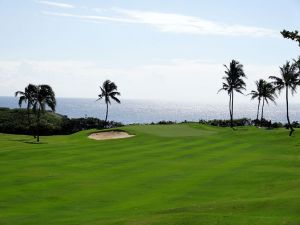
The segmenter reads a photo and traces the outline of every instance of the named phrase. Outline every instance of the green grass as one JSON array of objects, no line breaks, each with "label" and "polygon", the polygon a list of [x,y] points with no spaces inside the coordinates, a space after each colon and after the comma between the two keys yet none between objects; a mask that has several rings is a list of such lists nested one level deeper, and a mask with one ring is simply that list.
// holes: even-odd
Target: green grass
[{"label": "green grass", "polygon": [[250,127],[239,128],[234,131],[228,128],[221,128],[192,124],[175,125],[128,126],[121,129],[137,135],[133,138],[102,141],[89,140],[86,136],[93,131],[86,131],[67,136],[41,137],[42,144],[34,144],[30,136],[0,134],[0,225],[104,225],[108,224],[131,225],[214,225],[218,224],[239,225],[291,225],[300,224],[300,133],[296,132],[295,137],[289,137],[286,129],[267,130]]}]

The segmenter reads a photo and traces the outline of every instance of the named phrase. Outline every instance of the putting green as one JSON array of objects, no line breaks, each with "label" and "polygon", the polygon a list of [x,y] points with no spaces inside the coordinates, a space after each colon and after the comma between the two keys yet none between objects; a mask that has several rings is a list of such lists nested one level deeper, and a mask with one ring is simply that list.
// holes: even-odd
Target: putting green
[{"label": "putting green", "polygon": [[296,130],[294,137],[289,137],[286,129],[265,130],[252,127],[245,127],[236,129],[212,127],[191,123],[192,124],[127,126],[121,129],[136,136],[130,138],[98,141],[87,138],[94,130],[81,132],[67,136],[57,136],[41,137],[41,144],[35,144],[31,136],[0,134],[0,225],[36,225],[99,225],[106,224],[133,225],[148,224],[159,225],[214,225],[218,224],[239,225],[300,224],[300,130]]}]

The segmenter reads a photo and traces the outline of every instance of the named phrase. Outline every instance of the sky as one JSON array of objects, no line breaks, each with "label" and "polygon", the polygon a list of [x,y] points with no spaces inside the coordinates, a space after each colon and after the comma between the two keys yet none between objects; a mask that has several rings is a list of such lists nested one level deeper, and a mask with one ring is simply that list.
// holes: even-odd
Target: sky
[{"label": "sky", "polygon": [[[254,88],[254,81],[260,78],[266,79],[271,75],[279,76],[279,66],[300,55],[300,48],[296,42],[282,38],[280,31],[284,29],[291,30],[300,29],[300,0],[253,0],[249,1],[231,0],[224,1],[216,0],[153,0],[149,1],[137,0],[113,0],[109,1],[93,0],[54,1],[34,0],[0,0],[0,96],[13,96],[15,91],[24,89],[27,84],[50,84],[58,97],[96,98],[100,91],[99,87],[107,78],[115,82],[124,99],[153,99],[183,101],[212,102],[227,101],[227,93],[216,94],[222,84],[221,79],[224,75],[224,64],[228,64],[233,58],[244,65],[244,69],[247,76],[247,94]],[[237,96],[236,101],[249,101],[249,96]],[[300,92],[291,101],[300,102]],[[283,95],[278,101],[284,101]]]}]

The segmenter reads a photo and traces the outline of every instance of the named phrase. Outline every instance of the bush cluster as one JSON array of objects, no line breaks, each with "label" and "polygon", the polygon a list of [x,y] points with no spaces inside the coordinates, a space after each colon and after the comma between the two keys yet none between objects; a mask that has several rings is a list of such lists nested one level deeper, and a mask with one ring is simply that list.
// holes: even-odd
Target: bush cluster
[{"label": "bush cluster", "polygon": [[[69,118],[65,116],[51,112],[47,112],[41,115],[40,124],[40,134],[43,135],[69,134],[83,130],[96,128],[97,129],[119,127],[123,124],[116,122],[112,121],[108,121],[105,127],[105,121],[90,117],[86,118]],[[34,114],[30,111],[29,117],[26,109],[18,109],[0,108],[0,133],[22,134],[26,134],[31,135],[35,134],[36,126],[36,118]]]},{"label": "bush cluster", "polygon": [[[288,125],[280,122],[273,122],[270,120],[263,119],[261,120],[252,120],[248,118],[240,118],[242,119],[237,119],[233,120],[233,125],[234,127],[243,126],[257,126],[269,128],[284,128],[282,127],[288,128]],[[230,127],[231,125],[231,121],[229,120],[213,119],[215,120],[204,120],[203,119],[199,120],[200,125],[201,124],[223,127]],[[187,123],[194,122],[185,120],[181,122],[171,121],[167,121],[163,120],[155,123],[153,122],[149,124],[154,125],[166,125],[170,124]],[[295,128],[300,128],[300,125],[298,121],[294,121],[296,122],[292,122],[292,126]]]},{"label": "bush cluster", "polygon": [[[203,120],[199,120],[200,125],[201,124],[205,124],[215,126],[226,127],[230,127],[231,123],[231,121],[229,120],[219,120],[215,119],[213,120],[209,120],[207,121]],[[252,123],[251,119],[245,118],[240,118],[242,119],[237,119],[233,120],[233,126],[247,126],[252,125]]]},{"label": "bush cluster", "polygon": [[[263,127],[270,128],[281,128],[283,127],[288,128],[288,124],[284,124],[280,122],[273,122],[270,120],[264,120],[266,119],[258,120],[253,120],[246,118],[241,118],[243,119],[239,119],[233,120],[233,126],[248,126],[250,125]],[[214,126],[226,127],[230,127],[230,120],[209,120],[207,121],[203,120],[199,120],[199,123],[202,124],[206,124]],[[294,121],[291,125],[295,128],[300,128],[300,123],[299,125],[298,121]]]}]

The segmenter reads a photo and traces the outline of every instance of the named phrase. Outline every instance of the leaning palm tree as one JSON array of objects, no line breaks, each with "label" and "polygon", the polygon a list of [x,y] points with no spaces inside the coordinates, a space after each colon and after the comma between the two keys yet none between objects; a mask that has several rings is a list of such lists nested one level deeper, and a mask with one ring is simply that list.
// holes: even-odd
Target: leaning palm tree
[{"label": "leaning palm tree", "polygon": [[49,107],[53,112],[55,111],[56,103],[55,94],[51,87],[48,85],[38,85],[34,88],[32,104],[33,111],[36,115],[37,118],[36,123],[37,124],[36,128],[37,142],[39,142],[39,132],[40,120],[41,114],[44,114],[46,110],[46,107]]},{"label": "leaning palm tree", "polygon": [[276,104],[275,100],[277,97],[276,93],[276,89],[274,88],[273,84],[265,81],[263,84],[262,89],[262,98],[263,100],[261,114],[261,126],[262,124],[264,113],[264,109],[265,101],[268,105],[269,103],[269,101],[274,103],[275,104]]},{"label": "leaning palm tree", "polygon": [[266,82],[265,80],[261,79],[255,82],[256,86],[256,90],[252,90],[249,95],[251,95],[251,100],[253,100],[257,98],[258,100],[257,114],[256,121],[258,121],[259,113],[260,109],[260,105],[262,96],[262,93],[263,87]]},{"label": "leaning palm tree", "polygon": [[29,84],[25,89],[24,91],[19,91],[15,92],[15,97],[19,96],[19,99],[18,104],[21,109],[23,102],[26,103],[27,103],[27,108],[26,106],[27,112],[28,125],[29,127],[31,122],[30,119],[30,110],[32,106],[33,100],[33,95],[35,88],[36,87],[32,84]]},{"label": "leaning palm tree", "polygon": [[288,60],[281,68],[280,66],[281,77],[272,76],[268,77],[274,81],[272,83],[276,89],[279,93],[284,89],[285,89],[286,95],[286,113],[288,125],[288,129],[290,129],[289,137],[290,136],[291,136],[294,131],[294,129],[291,124],[290,122],[289,113],[289,89],[291,89],[292,96],[295,92],[296,94],[296,89],[299,84],[300,84],[299,79],[300,75],[296,63],[290,63]]},{"label": "leaning palm tree", "polygon": [[109,81],[111,80],[106,80],[102,85],[100,88],[101,89],[101,93],[97,96],[99,97],[97,100],[97,101],[103,99],[104,99],[106,106],[106,112],[105,121],[105,125],[107,124],[108,112],[108,104],[111,104],[111,99],[115,101],[120,104],[122,102],[115,96],[119,96],[121,95],[120,92],[117,91],[117,85],[113,82]]},{"label": "leaning palm tree", "polygon": [[234,95],[234,91],[243,94],[242,90],[246,90],[246,85],[243,79],[243,78],[247,78],[243,70],[243,65],[238,62],[239,61],[233,60],[230,63],[229,68],[225,65],[224,65],[226,69],[225,71],[226,77],[225,75],[222,79],[224,80],[222,87],[218,92],[222,91],[222,90],[226,91],[229,96],[229,108],[231,124],[231,127],[233,127],[233,109]]}]

